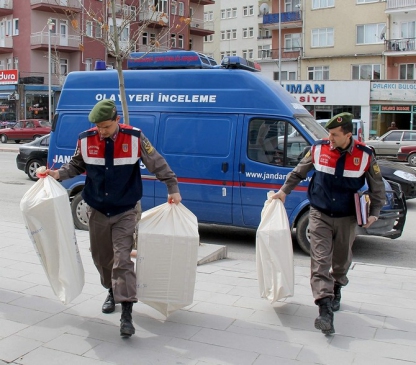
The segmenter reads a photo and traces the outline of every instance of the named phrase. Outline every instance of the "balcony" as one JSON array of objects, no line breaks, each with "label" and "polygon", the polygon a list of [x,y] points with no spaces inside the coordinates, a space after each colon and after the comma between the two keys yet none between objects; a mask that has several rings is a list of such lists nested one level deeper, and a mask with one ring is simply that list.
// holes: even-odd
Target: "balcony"
[{"label": "balcony", "polygon": [[416,38],[402,38],[398,39],[385,40],[385,47],[384,56],[397,56],[416,55]]},{"label": "balcony", "polygon": [[8,36],[4,37],[6,38],[0,39],[0,54],[5,54],[14,52],[13,51],[13,38]]},{"label": "balcony", "polygon": [[[51,47],[52,51],[71,52],[80,52],[79,46],[81,42],[81,37],[73,35],[63,35],[56,33],[51,34]],[[41,50],[48,51],[49,36],[48,32],[38,32],[36,33],[32,33],[30,38],[32,50]]]},{"label": "balcony", "polygon": [[212,21],[205,21],[201,19],[192,19],[190,25],[190,34],[200,36],[204,36],[212,34],[214,34],[214,25]]},{"label": "balcony", "polygon": [[[302,28],[302,22],[301,11],[295,11],[293,12],[285,12],[281,13],[281,29],[298,28]],[[279,13],[275,13],[271,14],[267,14],[263,15],[263,27],[270,29],[278,29],[279,25]]]},{"label": "balcony", "polygon": [[13,0],[0,0],[0,17],[6,16],[12,14],[13,12]]},{"label": "balcony", "polygon": [[139,12],[139,22],[142,23],[147,23],[148,28],[149,27],[158,28],[162,28],[169,25],[168,24],[169,21],[165,13],[146,9]]},{"label": "balcony", "polygon": [[79,0],[30,0],[31,8],[33,10],[48,12],[52,12],[56,13],[65,14],[69,12],[81,12],[81,5]]},{"label": "balcony", "polygon": [[190,0],[190,3],[192,3],[200,5],[211,5],[215,4],[215,1],[209,0]]},{"label": "balcony", "polygon": [[406,12],[411,11],[416,11],[416,0],[387,0],[386,8],[385,12],[388,13]]},{"label": "balcony", "polygon": [[[290,48],[282,48],[281,51],[281,59],[287,61],[294,61],[298,59],[301,55],[301,53],[302,47],[294,47]],[[259,62],[263,61],[274,60],[278,60],[279,58],[279,49],[264,49],[258,51],[259,53],[258,58]]]},{"label": "balcony", "polygon": [[[136,8],[135,6],[121,5],[116,4],[116,17],[131,20],[135,20],[137,19]],[[112,14],[112,8],[111,6],[108,8],[109,12],[110,17]]]}]

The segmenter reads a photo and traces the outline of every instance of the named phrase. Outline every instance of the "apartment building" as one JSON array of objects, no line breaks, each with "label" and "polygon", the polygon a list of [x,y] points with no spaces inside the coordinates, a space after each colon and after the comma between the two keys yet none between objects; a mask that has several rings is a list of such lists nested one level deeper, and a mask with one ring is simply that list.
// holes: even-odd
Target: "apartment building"
[{"label": "apartment building", "polygon": [[[119,37],[120,52],[164,50],[177,49],[202,51],[204,37],[213,33],[213,22],[204,21],[204,5],[215,3],[211,0],[116,0],[114,10],[107,0],[0,0],[0,114],[16,115],[16,119],[29,118],[49,118],[55,107],[66,75],[71,71],[92,70],[97,60],[104,60],[109,67],[115,66],[114,48],[111,38],[114,34],[114,18],[119,29],[124,28]],[[49,113],[49,88],[51,92],[51,110]]]},{"label": "apartment building", "polygon": [[[225,1],[217,0],[215,4],[205,7],[205,17],[215,19],[215,34],[205,39],[204,52],[209,53],[219,60],[225,55],[238,54],[261,63],[263,75],[280,83],[301,103],[305,106],[316,119],[327,119],[342,111],[348,111],[365,121],[365,138],[382,135],[393,120],[403,129],[413,129],[416,106],[415,64],[416,50],[415,44],[416,0],[291,0]],[[253,29],[251,33],[245,33],[243,29]],[[250,11],[244,10],[251,5]],[[252,33],[251,37],[244,36]]]}]

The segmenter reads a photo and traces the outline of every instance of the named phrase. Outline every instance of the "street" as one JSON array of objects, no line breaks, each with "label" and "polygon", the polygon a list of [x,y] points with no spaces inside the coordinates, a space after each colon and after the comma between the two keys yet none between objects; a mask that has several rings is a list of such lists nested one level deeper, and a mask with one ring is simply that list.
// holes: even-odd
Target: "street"
[{"label": "street", "polygon": [[[416,227],[411,223],[416,221],[416,199],[408,201],[408,215],[403,235],[399,238],[394,240],[371,236],[358,236],[354,244],[353,252],[355,262],[370,264],[388,265],[411,268],[416,268],[416,254],[414,238],[416,234]],[[9,152],[0,152],[0,163],[2,167],[2,173],[0,177],[0,186],[1,190],[0,201],[0,213],[4,220],[13,223],[24,223],[19,206],[20,200],[26,191],[34,184],[23,171],[17,169],[15,159],[19,144],[8,144],[4,146],[13,150]],[[227,245],[228,258],[242,260],[255,261],[255,230],[208,225],[201,224],[199,228],[201,242],[207,243]],[[294,253],[295,265],[309,267],[309,257],[301,251],[295,241],[294,246]]]}]

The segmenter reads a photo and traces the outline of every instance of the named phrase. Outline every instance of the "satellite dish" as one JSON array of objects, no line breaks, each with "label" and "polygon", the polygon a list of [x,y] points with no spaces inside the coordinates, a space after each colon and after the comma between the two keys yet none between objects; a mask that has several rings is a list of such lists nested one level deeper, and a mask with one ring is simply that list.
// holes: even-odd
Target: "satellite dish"
[{"label": "satellite dish", "polygon": [[261,3],[259,10],[260,10],[260,14],[268,14],[269,12],[269,5],[267,3],[263,3],[262,5]]},{"label": "satellite dish", "polygon": [[381,40],[385,40],[386,38],[386,32],[387,28],[388,27],[384,26],[380,33],[379,37]]}]

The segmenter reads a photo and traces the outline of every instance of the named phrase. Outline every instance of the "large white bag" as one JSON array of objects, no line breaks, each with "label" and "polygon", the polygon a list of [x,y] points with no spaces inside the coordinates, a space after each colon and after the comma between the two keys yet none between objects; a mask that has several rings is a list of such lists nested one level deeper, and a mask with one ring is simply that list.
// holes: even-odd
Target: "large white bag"
[{"label": "large white bag", "polygon": [[261,297],[266,298],[272,303],[280,299],[294,295],[294,278],[293,249],[291,237],[291,232],[287,215],[283,202],[279,199],[272,199],[273,191],[267,193],[267,198],[261,213],[261,220],[256,235],[256,260],[259,286]]},{"label": "large white bag", "polygon": [[138,224],[137,262],[136,266],[137,274],[137,296],[140,301],[152,307],[167,317],[171,313],[192,303],[196,278],[196,274],[199,239],[197,217],[182,204],[171,204],[165,203],[142,213],[142,217]]},{"label": "large white bag", "polygon": [[57,297],[65,304],[69,303],[81,293],[84,285],[84,271],[77,243],[68,195],[64,187],[49,175],[39,179],[25,194],[20,202],[20,206],[29,236],[39,257],[51,286]]}]

